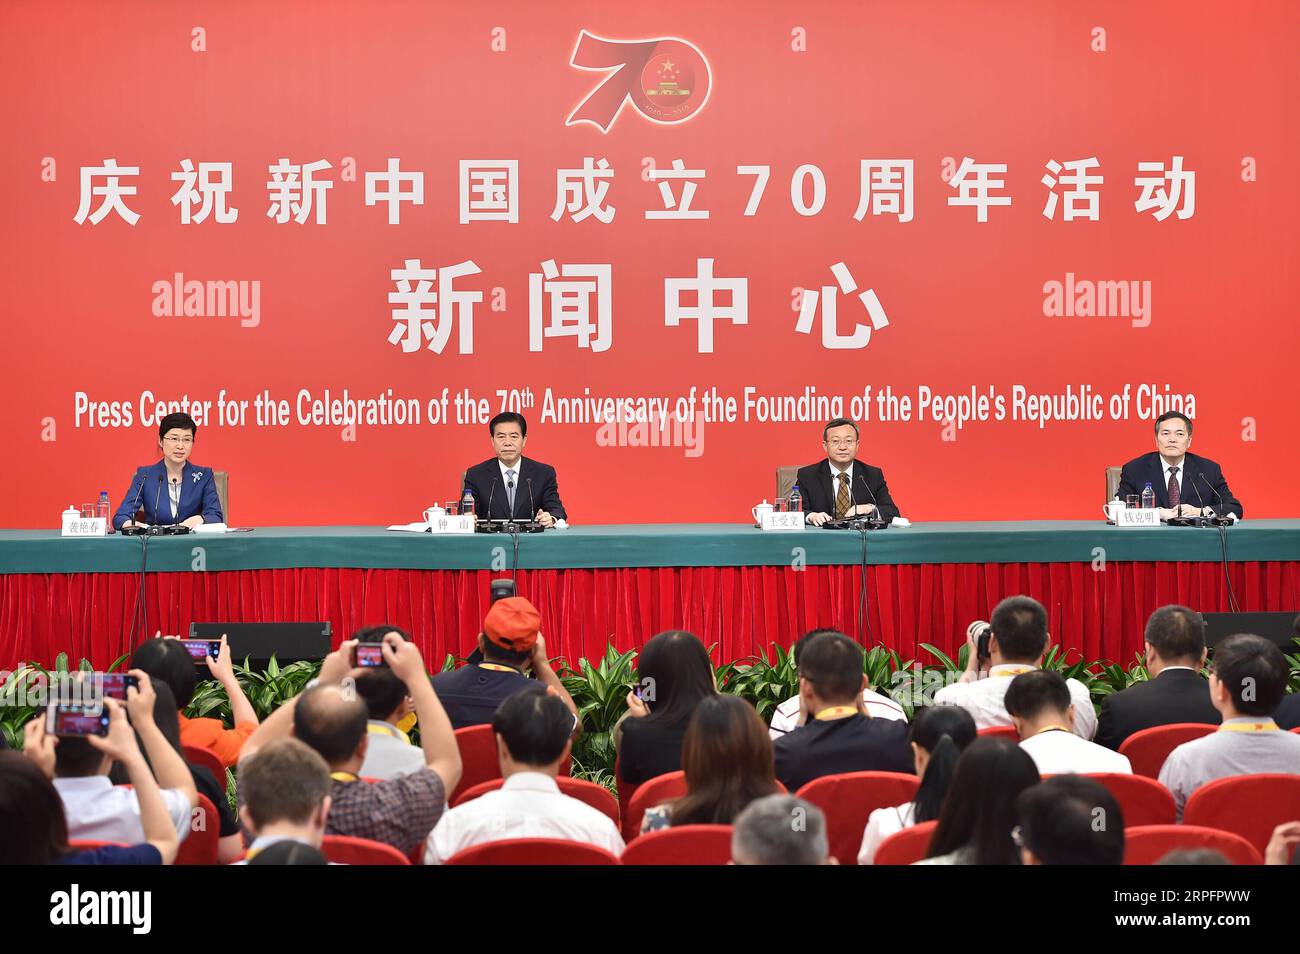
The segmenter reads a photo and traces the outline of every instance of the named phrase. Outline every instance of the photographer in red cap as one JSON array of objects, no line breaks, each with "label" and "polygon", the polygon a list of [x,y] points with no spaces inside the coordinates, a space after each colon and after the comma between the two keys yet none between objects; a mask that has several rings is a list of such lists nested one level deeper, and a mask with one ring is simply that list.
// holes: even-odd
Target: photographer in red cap
[{"label": "photographer in red cap", "polygon": [[[530,683],[529,670],[541,684],[551,689],[576,716],[577,707],[550,665],[540,627],[540,614],[529,600],[516,596],[497,600],[488,611],[478,641],[483,660],[433,677],[432,684],[446,710],[454,728],[491,723],[498,706],[507,698]],[[575,731],[575,739],[581,732],[580,722]]]}]

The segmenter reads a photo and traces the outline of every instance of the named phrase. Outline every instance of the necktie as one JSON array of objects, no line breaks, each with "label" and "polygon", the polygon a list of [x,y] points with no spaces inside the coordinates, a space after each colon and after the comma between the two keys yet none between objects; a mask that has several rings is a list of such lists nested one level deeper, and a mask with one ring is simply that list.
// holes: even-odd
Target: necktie
[{"label": "necktie", "polygon": [[507,487],[507,496],[510,515],[513,518],[515,497],[515,471],[511,469],[506,471]]},{"label": "necktie", "polygon": [[847,473],[840,473],[838,476],[839,486],[835,504],[836,518],[842,518],[850,507],[849,481]]},{"label": "necktie", "polygon": [[1180,503],[1180,487],[1177,475],[1178,468],[1172,466],[1169,470],[1168,495],[1170,508],[1178,508]]}]

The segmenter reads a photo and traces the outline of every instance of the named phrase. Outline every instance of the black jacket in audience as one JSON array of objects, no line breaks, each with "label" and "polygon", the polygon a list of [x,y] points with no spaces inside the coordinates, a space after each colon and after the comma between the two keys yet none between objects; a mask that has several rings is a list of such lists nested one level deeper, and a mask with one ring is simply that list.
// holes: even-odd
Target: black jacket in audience
[{"label": "black jacket in audience", "polygon": [[1300,693],[1293,693],[1285,697],[1276,710],[1275,719],[1282,729],[1289,730],[1300,727]]},{"label": "black jacket in audience", "polygon": [[792,794],[806,783],[822,776],[861,771],[887,771],[914,774],[914,761],[909,742],[909,725],[904,721],[869,717],[857,714],[845,718],[830,720],[813,720],[775,741],[775,774]]},{"label": "black jacket in audience", "polygon": [[627,718],[622,724],[618,760],[619,775],[626,783],[639,784],[657,776],[682,769],[682,747],[690,719],[682,719],[670,724],[659,724],[647,718]]},{"label": "black jacket in audience", "polygon": [[1165,669],[1153,679],[1137,684],[1103,699],[1095,742],[1116,751],[1128,737],[1139,731],[1153,727],[1178,723],[1201,723],[1218,725],[1222,717],[1210,701],[1208,681],[1195,670],[1184,668]]}]

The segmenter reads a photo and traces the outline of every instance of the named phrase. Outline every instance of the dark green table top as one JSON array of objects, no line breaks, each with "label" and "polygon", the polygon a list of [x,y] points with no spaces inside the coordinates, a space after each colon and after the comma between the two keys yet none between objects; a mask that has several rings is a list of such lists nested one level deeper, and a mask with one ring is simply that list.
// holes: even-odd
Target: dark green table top
[{"label": "dark green table top", "polygon": [[[391,531],[376,527],[265,527],[242,533],[153,538],[148,547],[148,570],[165,572],[307,567],[446,569],[502,569],[513,565],[511,537],[503,534],[439,536]],[[520,536],[519,567],[527,569],[620,567],[854,565],[861,561],[861,536],[857,532],[818,530],[765,532],[740,524],[641,524],[579,527]],[[1218,530],[1174,527],[1135,529],[1110,527],[1098,521],[1056,521],[933,523],[870,532],[866,557],[871,564],[1091,562],[1102,556],[1108,561],[1214,562],[1222,559]],[[138,538],[63,539],[56,530],[0,530],[0,573],[140,572],[141,546]],[[1300,520],[1248,520],[1227,530],[1229,561],[1300,560]]]}]

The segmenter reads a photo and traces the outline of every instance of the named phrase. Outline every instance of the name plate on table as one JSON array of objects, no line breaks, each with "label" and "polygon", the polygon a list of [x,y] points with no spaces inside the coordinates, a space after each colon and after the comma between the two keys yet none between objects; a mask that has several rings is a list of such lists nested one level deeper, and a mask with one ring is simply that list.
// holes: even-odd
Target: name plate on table
[{"label": "name plate on table", "polygon": [[475,517],[472,513],[465,515],[455,515],[435,517],[429,524],[430,530],[433,534],[473,534],[475,530]]},{"label": "name plate on table", "polygon": [[765,512],[761,514],[759,526],[762,531],[780,531],[801,530],[805,529],[805,514],[799,510],[790,512]]},{"label": "name plate on table", "polygon": [[103,537],[107,535],[107,518],[102,517],[90,518],[68,515],[63,515],[62,520],[61,537]]},{"label": "name plate on table", "polygon": [[1116,526],[1121,527],[1160,527],[1161,523],[1158,508],[1124,508],[1117,511]]}]

